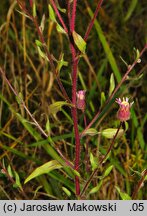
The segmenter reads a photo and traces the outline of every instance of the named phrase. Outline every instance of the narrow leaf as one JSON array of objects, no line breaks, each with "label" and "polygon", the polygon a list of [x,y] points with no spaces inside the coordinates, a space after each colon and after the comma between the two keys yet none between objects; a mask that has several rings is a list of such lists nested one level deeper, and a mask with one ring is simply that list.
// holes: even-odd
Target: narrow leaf
[{"label": "narrow leaf", "polygon": [[14,170],[15,178],[15,184],[13,186],[17,188],[18,187],[22,189],[22,184],[21,186],[20,178],[17,172],[15,171]]},{"label": "narrow leaf", "polygon": [[113,168],[113,165],[110,165],[105,171],[103,175],[103,178],[107,177]]},{"label": "narrow leaf", "polygon": [[56,26],[57,31],[63,34],[66,34],[65,30],[64,30],[60,24],[56,22],[57,25]]},{"label": "narrow leaf", "polygon": [[69,198],[71,196],[71,192],[65,187],[62,187],[62,189],[66,194]]},{"label": "narrow leaf", "polygon": [[127,193],[121,192],[120,188],[117,186],[114,187],[117,189],[117,190],[119,194],[123,201],[124,200],[131,200],[131,198]]},{"label": "narrow leaf", "polygon": [[92,167],[92,171],[96,169],[98,165],[98,161],[96,156],[95,158],[91,152],[90,154],[90,162]]},{"label": "narrow leaf", "polygon": [[49,15],[50,19],[54,22],[56,22],[56,19],[54,11],[50,4],[48,6],[49,11]]},{"label": "narrow leaf", "polygon": [[50,134],[50,122],[48,117],[46,124],[46,130],[48,134],[49,136]]},{"label": "narrow leaf", "polygon": [[101,92],[101,108],[103,106],[106,101],[105,93],[103,92]]},{"label": "narrow leaf", "polygon": [[110,78],[110,82],[109,93],[109,97],[111,95],[115,87],[115,82],[113,73],[112,73]]},{"label": "narrow leaf", "polygon": [[7,169],[9,176],[11,176],[13,179],[13,173],[10,165],[9,164]]},{"label": "narrow leaf", "polygon": [[124,19],[126,21],[130,18],[138,2],[138,0],[132,0],[129,7],[128,11]]},{"label": "narrow leaf", "polygon": [[35,178],[43,174],[46,174],[52,171],[53,170],[57,169],[61,169],[62,167],[62,166],[58,161],[54,160],[53,160],[51,161],[50,161],[35,169],[26,179],[24,183],[26,184],[26,183],[34,178]]},{"label": "narrow leaf", "polygon": [[36,5],[34,0],[33,5],[33,17],[36,17]]},{"label": "narrow leaf", "polygon": [[42,47],[42,42],[38,40],[35,40],[35,42],[38,47]]},{"label": "narrow leaf", "polygon": [[57,68],[58,74],[63,66],[68,66],[68,62],[66,61],[64,61],[64,54],[61,54],[60,59],[58,62]]},{"label": "narrow leaf", "polygon": [[94,187],[90,190],[89,194],[92,194],[98,192],[101,187],[103,182],[101,180],[98,185]]}]

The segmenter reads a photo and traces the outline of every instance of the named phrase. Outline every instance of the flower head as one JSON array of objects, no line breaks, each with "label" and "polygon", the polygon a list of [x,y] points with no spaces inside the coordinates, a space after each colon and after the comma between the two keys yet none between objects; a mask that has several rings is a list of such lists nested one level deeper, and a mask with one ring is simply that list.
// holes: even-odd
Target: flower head
[{"label": "flower head", "polygon": [[80,90],[76,93],[77,97],[77,108],[83,111],[84,113],[85,109],[85,95],[86,91],[84,90]]},{"label": "flower head", "polygon": [[126,97],[127,98],[123,98],[122,102],[120,98],[118,99],[116,99],[116,103],[118,103],[120,107],[117,113],[117,117],[120,121],[124,122],[122,121],[126,121],[130,119],[130,109],[132,105],[134,102],[129,103],[128,101],[130,100]]}]

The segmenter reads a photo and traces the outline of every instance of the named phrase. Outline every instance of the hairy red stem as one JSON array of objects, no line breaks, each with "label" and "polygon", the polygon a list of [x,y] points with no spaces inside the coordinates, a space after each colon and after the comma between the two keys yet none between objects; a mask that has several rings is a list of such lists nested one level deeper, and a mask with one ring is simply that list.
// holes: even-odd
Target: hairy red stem
[{"label": "hairy red stem", "polygon": [[94,24],[94,22],[97,16],[103,2],[103,0],[100,0],[97,5],[97,7],[94,13],[94,15],[91,21],[92,22],[90,22],[84,37],[84,40],[87,41],[89,35]]},{"label": "hairy red stem", "polygon": [[[75,150],[75,168],[78,172],[79,167],[80,155],[80,140],[78,126],[78,119],[77,115],[76,100],[77,84],[77,76],[78,60],[76,58],[76,51],[73,45],[69,45],[71,46],[72,58],[73,63],[72,68],[72,104],[76,105],[73,107],[72,108],[72,115],[74,127],[75,139],[75,145],[76,143]],[[79,177],[77,176],[75,177],[76,191],[76,195],[79,195],[80,193],[80,188]]]},{"label": "hairy red stem", "polygon": [[[105,160],[112,149],[114,145],[115,141],[116,138],[122,125],[122,122],[120,122],[120,124],[116,132],[110,145],[107,151],[107,152],[104,157],[100,160],[99,165],[100,166]],[[80,195],[80,197],[82,197],[89,185],[93,178],[97,172],[99,168],[99,167],[95,169],[89,178],[84,187]]]},{"label": "hairy red stem", "polygon": [[77,0],[73,0],[73,6],[72,11],[71,22],[71,26],[70,24],[71,28],[72,29],[70,29],[72,33],[74,31],[75,25],[76,12]]},{"label": "hairy red stem", "polygon": [[[80,155],[80,141],[78,125],[77,109],[76,105],[76,101],[77,83],[78,60],[76,57],[76,50],[74,44],[73,45],[70,41],[70,47],[72,55],[72,105],[73,103],[74,107],[72,107],[72,115],[74,128],[75,138],[75,168],[78,172],[79,169]],[[70,11],[69,13],[70,33],[71,35],[74,30],[75,26],[76,10],[77,0],[73,0],[73,6],[72,10],[71,19],[70,18]],[[79,178],[77,175],[75,178],[75,183],[76,195],[78,196],[80,193],[80,185]]]}]

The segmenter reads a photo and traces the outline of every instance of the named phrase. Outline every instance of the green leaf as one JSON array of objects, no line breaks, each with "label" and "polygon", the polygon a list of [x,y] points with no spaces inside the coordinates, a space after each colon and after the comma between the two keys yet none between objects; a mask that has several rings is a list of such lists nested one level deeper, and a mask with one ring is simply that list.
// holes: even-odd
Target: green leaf
[{"label": "green leaf", "polygon": [[131,200],[131,198],[127,193],[123,192],[121,192],[120,188],[117,186],[114,187],[117,189],[117,190],[119,194],[123,201],[124,200]]},{"label": "green leaf", "polygon": [[130,18],[138,2],[138,0],[132,0],[129,7],[128,11],[124,19],[126,21]]},{"label": "green leaf", "polygon": [[38,47],[42,47],[42,42],[38,40],[35,40],[35,42]]},{"label": "green leaf", "polygon": [[125,132],[128,130],[129,126],[128,122],[126,121],[124,122],[125,126]]},{"label": "green leaf", "polygon": [[105,171],[102,177],[103,178],[107,177],[113,168],[113,165],[110,165]]},{"label": "green leaf", "polygon": [[90,128],[86,130],[82,135],[82,136],[91,135],[89,136],[94,136],[98,134],[99,132],[94,128]]},{"label": "green leaf", "polygon": [[64,54],[61,54],[60,59],[58,62],[57,68],[58,74],[63,66],[68,66],[68,62],[66,61],[64,61]]},{"label": "green leaf", "polygon": [[101,92],[101,108],[103,106],[106,100],[105,93],[103,92]]},{"label": "green leaf", "polygon": [[[115,135],[118,129],[113,128],[109,128],[107,129],[106,129],[101,132],[102,136],[103,136],[109,139],[113,139],[113,138]],[[122,129],[120,129],[118,133],[116,138],[118,138],[122,136],[124,134],[124,130]]]},{"label": "green leaf", "polygon": [[73,33],[73,38],[75,43],[79,50],[83,53],[85,53],[86,47],[86,43],[82,37],[77,33],[74,31],[73,31],[72,35]]},{"label": "green leaf", "polygon": [[56,22],[57,25],[56,26],[57,31],[63,34],[66,34],[65,30],[63,29],[61,25]]},{"label": "green leaf", "polygon": [[7,169],[9,176],[11,176],[13,179],[13,173],[10,165],[9,164]]},{"label": "green leaf", "polygon": [[43,14],[41,22],[40,27],[43,33],[44,30],[45,24],[45,14]]},{"label": "green leaf", "polygon": [[56,19],[54,11],[50,4],[48,5],[49,13],[49,18],[54,22],[56,22]]},{"label": "green leaf", "polygon": [[[121,81],[121,75],[118,67],[114,56],[108,42],[107,41],[107,40],[103,31],[98,21],[97,22],[97,18],[94,23],[95,27],[96,30],[99,37],[101,43],[107,56],[108,60],[113,71],[115,76],[118,83]],[[94,14],[90,8],[89,6],[87,9],[89,14],[92,19],[94,15]]]},{"label": "green leaf", "polygon": [[50,122],[48,117],[46,124],[46,130],[48,134],[49,136],[50,134]]},{"label": "green leaf", "polygon": [[110,77],[110,83],[109,92],[109,96],[110,96],[115,88],[115,82],[113,72]]},{"label": "green leaf", "polygon": [[40,56],[44,59],[48,61],[48,59],[45,53],[41,50],[39,46],[37,46],[38,52]]},{"label": "green leaf", "polygon": [[26,184],[26,183],[34,178],[35,178],[43,174],[46,174],[52,171],[53,170],[57,169],[61,169],[62,167],[62,166],[58,161],[54,160],[53,160],[51,161],[50,161],[35,169],[26,179],[24,183]]},{"label": "green leaf", "polygon": [[19,106],[23,101],[23,96],[21,92],[19,92],[17,97],[16,95],[17,104],[18,102]]},{"label": "green leaf", "polygon": [[15,171],[14,170],[15,178],[15,184],[12,186],[17,188],[18,187],[22,189],[22,184],[21,186],[20,178],[17,172]]},{"label": "green leaf", "polygon": [[101,180],[98,185],[94,187],[90,190],[89,194],[92,194],[98,192],[101,187],[103,182]]},{"label": "green leaf", "polygon": [[49,106],[49,110],[50,114],[55,114],[60,111],[61,111],[62,106],[67,105],[68,106],[72,106],[72,104],[70,104],[64,101],[58,101],[54,103]]},{"label": "green leaf", "polygon": [[73,169],[72,170],[73,172],[76,176],[81,177],[79,172],[77,170]]},{"label": "green leaf", "polygon": [[36,17],[36,5],[34,0],[33,5],[33,17]]},{"label": "green leaf", "polygon": [[62,189],[66,194],[69,198],[71,196],[71,192],[65,187],[62,187]]},{"label": "green leaf", "polygon": [[95,158],[91,152],[90,154],[90,162],[92,167],[92,171],[94,171],[98,166],[98,160],[96,156]]}]

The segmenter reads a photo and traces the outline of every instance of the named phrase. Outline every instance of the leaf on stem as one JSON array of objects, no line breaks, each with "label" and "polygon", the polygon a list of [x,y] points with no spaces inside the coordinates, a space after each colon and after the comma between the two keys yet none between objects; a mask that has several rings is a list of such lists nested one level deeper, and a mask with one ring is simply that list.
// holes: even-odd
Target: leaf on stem
[{"label": "leaf on stem", "polygon": [[72,35],[73,33],[73,38],[76,45],[80,51],[84,54],[85,54],[86,47],[86,43],[84,39],[77,33],[74,31],[73,31]]},{"label": "leaf on stem", "polygon": [[117,186],[115,186],[115,187],[119,194],[123,201],[124,200],[131,200],[131,198],[127,193],[123,192],[121,192],[120,188]]},{"label": "leaf on stem", "polygon": [[64,101],[58,101],[54,103],[49,106],[49,110],[50,114],[56,115],[55,114],[60,111],[61,111],[62,106],[66,105],[67,106],[71,106],[69,107],[73,106],[73,105]]},{"label": "leaf on stem", "polygon": [[63,66],[68,66],[68,62],[66,61],[64,61],[64,54],[61,54],[60,59],[60,60],[56,62],[58,63],[57,67],[58,75],[60,71]]},{"label": "leaf on stem", "polygon": [[110,96],[115,88],[115,84],[114,75],[113,72],[110,77],[110,83],[109,92],[109,96]]},{"label": "leaf on stem", "polygon": [[49,13],[49,18],[54,22],[56,22],[56,19],[54,11],[50,4],[48,5]]},{"label": "leaf on stem", "polygon": [[35,178],[43,174],[46,174],[52,171],[53,170],[57,169],[61,169],[62,167],[62,165],[56,160],[52,160],[48,162],[35,169],[26,179],[24,183],[26,184],[28,182],[34,178]]},{"label": "leaf on stem", "polygon": [[62,187],[62,189],[66,194],[69,198],[71,196],[71,192],[65,187]]},{"label": "leaf on stem", "polygon": [[98,160],[96,156],[95,158],[91,152],[90,154],[90,162],[92,167],[92,171],[94,171],[98,166]]},{"label": "leaf on stem", "polygon": [[90,128],[88,129],[84,132],[83,132],[82,136],[87,136],[85,135],[93,136],[97,135],[99,132],[94,128]]},{"label": "leaf on stem", "polygon": [[[102,136],[103,136],[109,139],[113,139],[113,138],[115,135],[118,129],[116,128],[117,129],[113,128],[109,128],[107,129],[106,129],[101,132]],[[117,138],[121,137],[124,133],[124,130],[122,129],[121,128],[118,132],[117,137],[115,138]]]}]

